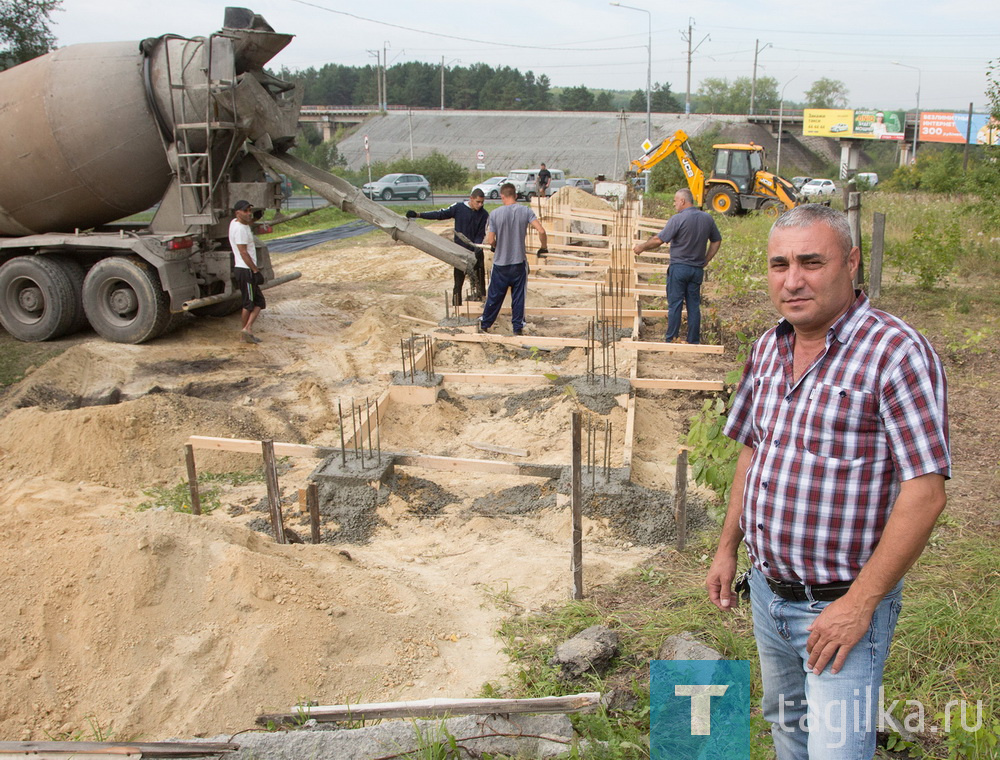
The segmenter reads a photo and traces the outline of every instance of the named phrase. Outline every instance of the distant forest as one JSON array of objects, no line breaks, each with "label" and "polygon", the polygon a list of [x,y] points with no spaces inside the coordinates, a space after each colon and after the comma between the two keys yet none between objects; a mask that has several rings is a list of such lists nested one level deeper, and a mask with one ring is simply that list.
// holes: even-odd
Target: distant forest
[{"label": "distant forest", "polygon": [[[511,67],[496,68],[478,62],[470,66],[443,67],[444,105],[447,109],[476,110],[630,111],[644,113],[646,109],[646,90],[624,91],[592,90],[584,86],[554,89],[546,75],[536,76],[530,71],[523,73]],[[320,68],[297,70],[281,69],[277,74],[281,79],[292,80],[304,88],[304,103],[310,105],[377,105],[378,93],[376,66],[355,67],[329,63]],[[387,105],[420,108],[441,108],[442,66],[414,61],[390,66],[386,71]],[[651,92],[652,112],[683,112],[683,102],[670,90],[670,85],[656,83]]]}]

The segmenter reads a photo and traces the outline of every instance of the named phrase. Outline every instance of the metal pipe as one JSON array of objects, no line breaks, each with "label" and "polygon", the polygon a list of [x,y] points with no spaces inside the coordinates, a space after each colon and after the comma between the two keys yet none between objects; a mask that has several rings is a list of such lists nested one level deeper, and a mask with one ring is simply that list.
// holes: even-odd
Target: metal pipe
[{"label": "metal pipe", "polygon": [[[187,311],[239,298],[240,294],[237,290],[232,292],[219,294],[187,301],[182,304],[182,310]],[[291,281],[301,277],[301,273],[296,271],[273,279],[259,286],[262,291]]]}]

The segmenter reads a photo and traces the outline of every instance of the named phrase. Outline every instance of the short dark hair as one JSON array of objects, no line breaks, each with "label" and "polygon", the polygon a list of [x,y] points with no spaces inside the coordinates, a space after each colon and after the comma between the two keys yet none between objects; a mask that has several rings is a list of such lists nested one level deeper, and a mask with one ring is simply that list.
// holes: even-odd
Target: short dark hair
[{"label": "short dark hair", "polygon": [[470,198],[485,198],[485,194],[482,189],[478,188],[474,188],[470,193]]},{"label": "short dark hair", "polygon": [[808,203],[796,207],[782,214],[774,223],[769,234],[769,241],[775,230],[795,228],[806,228],[818,224],[826,225],[835,235],[846,261],[853,247],[851,232],[846,213],[825,205],[816,203]]},{"label": "short dark hair", "polygon": [[513,197],[517,198],[517,191],[515,186],[511,182],[507,182],[502,184],[500,188],[500,192],[501,196]]}]

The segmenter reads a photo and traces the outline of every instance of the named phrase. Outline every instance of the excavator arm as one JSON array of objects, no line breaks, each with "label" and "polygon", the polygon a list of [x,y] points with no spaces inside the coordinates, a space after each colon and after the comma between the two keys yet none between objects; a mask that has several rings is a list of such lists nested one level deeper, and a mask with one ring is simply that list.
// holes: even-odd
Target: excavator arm
[{"label": "excavator arm", "polygon": [[678,161],[687,181],[693,196],[696,206],[700,207],[704,201],[705,183],[705,174],[696,162],[693,152],[688,142],[688,136],[684,131],[678,130],[670,137],[665,139],[657,146],[638,159],[630,161],[634,172],[638,173],[651,168],[671,155],[676,155]]}]

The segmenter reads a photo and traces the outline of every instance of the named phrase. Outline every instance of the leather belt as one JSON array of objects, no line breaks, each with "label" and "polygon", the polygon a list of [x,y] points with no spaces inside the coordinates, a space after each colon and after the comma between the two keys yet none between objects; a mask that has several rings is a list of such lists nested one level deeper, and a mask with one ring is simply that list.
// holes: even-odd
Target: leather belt
[{"label": "leather belt", "polygon": [[852,581],[813,585],[805,585],[800,583],[787,581],[780,581],[769,578],[764,578],[774,594],[786,600],[802,602],[811,601],[833,601],[845,595],[852,585]]}]

